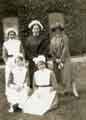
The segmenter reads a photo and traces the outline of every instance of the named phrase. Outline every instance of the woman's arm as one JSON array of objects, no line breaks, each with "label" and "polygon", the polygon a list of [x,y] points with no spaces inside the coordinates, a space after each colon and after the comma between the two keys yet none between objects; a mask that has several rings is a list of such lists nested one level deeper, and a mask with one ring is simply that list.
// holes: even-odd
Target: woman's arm
[{"label": "woman's arm", "polygon": [[6,63],[8,58],[8,54],[7,50],[3,44],[2,53],[2,57],[5,63]]},{"label": "woman's arm", "polygon": [[22,53],[25,59],[25,54],[23,44],[22,46],[22,41],[20,44],[20,53]]},{"label": "woman's arm", "polygon": [[10,84],[14,83],[13,82],[13,76],[12,72],[10,72],[8,81],[7,85],[9,88]]},{"label": "woman's arm", "polygon": [[69,40],[67,36],[68,35],[63,35],[63,47],[64,45],[62,52],[61,59],[62,63],[63,61],[64,63],[67,56],[67,51],[69,51],[68,47],[69,49],[69,43],[68,45]]},{"label": "woman's arm", "polygon": [[27,70],[24,83],[25,84],[30,87],[30,80],[29,69],[27,67]]},{"label": "woman's arm", "polygon": [[26,75],[24,83],[24,87],[27,88],[28,93],[29,97],[32,93],[32,91],[30,87],[30,80],[29,69],[27,69]]},{"label": "woman's arm", "polygon": [[34,72],[33,79],[33,91],[35,91],[37,89],[36,84],[36,76]]},{"label": "woman's arm", "polygon": [[57,84],[55,73],[52,71],[51,70],[50,79],[50,83],[55,90],[57,90],[58,86],[58,82]]},{"label": "woman's arm", "polygon": [[56,61],[56,52],[54,48],[55,48],[54,37],[50,42],[50,54],[52,57],[53,61]]}]

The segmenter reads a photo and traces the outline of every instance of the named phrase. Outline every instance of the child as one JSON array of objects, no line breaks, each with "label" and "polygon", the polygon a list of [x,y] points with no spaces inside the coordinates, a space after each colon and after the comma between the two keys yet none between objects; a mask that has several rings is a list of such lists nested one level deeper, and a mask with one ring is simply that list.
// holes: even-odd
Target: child
[{"label": "child", "polygon": [[27,87],[27,85],[29,81],[29,77],[27,68],[25,67],[25,63],[24,58],[22,54],[18,54],[15,58],[14,61],[15,65],[14,63],[14,67],[13,67],[9,76],[9,80],[7,84],[8,85],[8,89],[7,98],[8,102],[10,105],[10,107],[9,112],[22,111],[22,107],[26,100],[27,100],[29,87]]},{"label": "child", "polygon": [[38,57],[33,59],[33,60],[37,66],[38,70],[34,73],[33,79],[34,87],[33,86],[34,90],[34,91],[32,95],[27,101],[25,104],[23,109],[24,113],[28,113],[38,115],[42,115],[44,114],[49,110],[57,106],[58,102],[57,91],[56,92],[57,88],[57,84],[56,80],[55,75],[52,70],[51,70],[47,68],[46,67],[46,60],[44,56],[43,55],[39,55]]}]

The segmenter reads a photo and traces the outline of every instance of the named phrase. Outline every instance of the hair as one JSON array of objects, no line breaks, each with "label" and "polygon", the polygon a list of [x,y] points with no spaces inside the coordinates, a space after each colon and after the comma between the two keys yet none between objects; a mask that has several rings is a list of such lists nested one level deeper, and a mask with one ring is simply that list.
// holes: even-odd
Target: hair
[{"label": "hair", "polygon": [[39,28],[41,32],[41,28],[39,24],[34,24],[34,25],[33,24],[31,28],[32,30],[35,25],[37,25]]},{"label": "hair", "polygon": [[16,37],[16,32],[12,30],[8,32],[8,36],[11,34],[9,33],[13,33]]}]

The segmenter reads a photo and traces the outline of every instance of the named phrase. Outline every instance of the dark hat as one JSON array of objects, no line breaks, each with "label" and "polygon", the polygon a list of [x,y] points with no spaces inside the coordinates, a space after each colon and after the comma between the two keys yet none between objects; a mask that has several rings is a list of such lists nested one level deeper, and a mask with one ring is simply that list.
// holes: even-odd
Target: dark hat
[{"label": "dark hat", "polygon": [[64,29],[64,25],[61,23],[56,22],[56,23],[51,26],[51,30],[54,31],[57,29],[60,29],[62,32]]}]

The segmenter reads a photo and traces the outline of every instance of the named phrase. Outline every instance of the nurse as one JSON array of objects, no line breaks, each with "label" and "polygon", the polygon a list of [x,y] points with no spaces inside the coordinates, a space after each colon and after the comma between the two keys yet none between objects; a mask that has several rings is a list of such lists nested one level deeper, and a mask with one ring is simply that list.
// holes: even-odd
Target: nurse
[{"label": "nurse", "polygon": [[58,101],[57,88],[57,84],[54,72],[47,68],[46,67],[46,61],[45,56],[41,55],[40,55],[32,60],[34,61],[38,69],[34,74],[33,81],[34,85],[33,89],[34,87],[34,91],[31,97],[29,97],[29,98],[25,104],[23,110],[24,113],[28,113],[36,115],[43,115],[50,110],[57,107]]},{"label": "nurse", "polygon": [[8,33],[8,37],[7,41],[4,41],[3,45],[3,49],[2,53],[3,59],[5,63],[5,94],[7,94],[7,87],[8,89],[7,85],[9,76],[11,69],[13,66],[14,57],[17,55],[15,54],[22,53],[24,54],[24,51],[23,46],[20,40],[17,39],[17,32],[12,28],[11,28],[7,30],[9,31],[6,33]]}]

